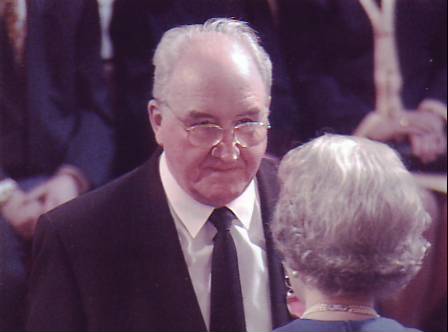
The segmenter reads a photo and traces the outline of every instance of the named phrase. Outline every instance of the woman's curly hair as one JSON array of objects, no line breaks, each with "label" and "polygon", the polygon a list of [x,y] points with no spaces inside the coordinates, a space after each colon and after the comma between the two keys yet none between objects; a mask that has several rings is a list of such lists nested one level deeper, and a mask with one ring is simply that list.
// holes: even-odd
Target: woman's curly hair
[{"label": "woman's curly hair", "polygon": [[316,287],[327,294],[344,295],[367,294],[377,296],[386,295],[405,286],[419,270],[429,244],[421,235],[431,220],[422,204],[418,189],[411,174],[407,171],[396,153],[387,145],[361,138],[326,134],[289,152],[282,160],[279,171],[279,176],[282,187],[272,224],[272,230],[276,246],[288,267],[299,272],[303,281]]}]

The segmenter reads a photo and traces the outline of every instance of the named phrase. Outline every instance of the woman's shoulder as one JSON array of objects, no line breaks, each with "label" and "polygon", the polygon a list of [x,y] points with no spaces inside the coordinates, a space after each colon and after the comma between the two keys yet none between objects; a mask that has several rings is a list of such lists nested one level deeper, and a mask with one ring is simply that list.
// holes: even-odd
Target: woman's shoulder
[{"label": "woman's shoulder", "polygon": [[276,332],[303,332],[307,331],[324,332],[342,332],[347,331],[370,332],[420,332],[419,330],[405,327],[398,322],[391,319],[381,317],[373,319],[354,321],[324,321],[304,319],[297,319],[281,327],[274,330]]},{"label": "woman's shoulder", "polygon": [[375,331],[382,332],[421,332],[420,330],[403,326],[402,324],[395,320],[383,317],[378,318],[369,320],[361,321],[360,328],[362,328],[358,331],[366,332],[368,331],[377,332]]}]

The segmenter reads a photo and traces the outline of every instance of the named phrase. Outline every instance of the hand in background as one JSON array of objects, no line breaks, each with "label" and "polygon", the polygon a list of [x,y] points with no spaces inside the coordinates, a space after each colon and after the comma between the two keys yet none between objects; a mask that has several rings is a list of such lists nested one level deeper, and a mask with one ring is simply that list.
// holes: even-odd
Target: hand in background
[{"label": "hand in background", "polygon": [[406,114],[408,112],[402,112],[403,115],[392,118],[384,114],[374,111],[366,115],[357,128],[354,133],[354,135],[359,136],[366,137],[370,139],[382,142],[393,141],[401,141],[410,136],[411,135],[423,134],[428,128],[418,123],[413,117]]},{"label": "hand in background", "polygon": [[419,111],[425,112],[429,112],[439,116],[443,121],[446,125],[447,119],[447,105],[444,103],[440,101],[433,99],[428,98],[428,99],[423,100],[420,104],[417,109]]},{"label": "hand in background", "polygon": [[1,214],[6,220],[15,230],[19,235],[25,239],[30,239],[32,238],[38,217],[43,213],[43,205],[39,201],[33,200],[29,200],[26,193],[19,189],[16,189],[1,210]]},{"label": "hand in background", "polygon": [[424,163],[429,163],[434,161],[445,153],[446,153],[446,137],[437,135],[432,133],[420,135],[411,135],[409,139],[411,144],[413,156],[414,155],[417,157]]},{"label": "hand in background", "polygon": [[429,128],[423,135],[414,135],[410,137],[410,141],[412,148],[413,154],[420,158],[423,163],[428,163],[434,161],[441,155],[446,154],[447,142],[446,134],[445,130],[447,109],[445,104],[434,100],[425,100],[419,105],[418,109],[415,113],[419,115],[419,120],[426,123]]},{"label": "hand in background", "polygon": [[40,202],[43,207],[43,212],[46,212],[76,197],[80,194],[77,182],[71,175],[65,174],[57,174],[45,182],[35,188],[28,193],[28,199]]},{"label": "hand in background", "polygon": [[410,143],[412,149],[412,153],[424,163],[428,163],[435,160],[446,152],[446,136],[444,128],[445,124],[443,119],[436,114],[431,112],[411,111],[402,112],[397,116],[391,118],[378,112],[372,112],[367,115],[358,127],[354,134],[360,136],[383,142],[392,141],[400,142],[406,140]]},{"label": "hand in background", "polygon": [[15,189],[8,201],[3,206],[1,210],[1,214],[11,225],[19,235],[25,239],[31,239],[34,233],[37,221],[40,215],[76,197],[80,194],[80,190],[79,185],[75,178],[69,174],[63,173],[58,173],[43,183],[28,192],[25,192],[19,188]]}]

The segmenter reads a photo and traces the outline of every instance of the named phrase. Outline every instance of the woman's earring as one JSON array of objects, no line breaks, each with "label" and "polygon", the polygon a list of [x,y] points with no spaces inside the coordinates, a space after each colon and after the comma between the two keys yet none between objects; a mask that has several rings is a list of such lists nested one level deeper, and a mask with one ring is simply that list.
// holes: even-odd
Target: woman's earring
[{"label": "woman's earring", "polygon": [[287,290],[287,297],[293,297],[294,295],[294,291],[291,284],[290,279],[291,278],[287,275],[284,276],[284,280]]}]

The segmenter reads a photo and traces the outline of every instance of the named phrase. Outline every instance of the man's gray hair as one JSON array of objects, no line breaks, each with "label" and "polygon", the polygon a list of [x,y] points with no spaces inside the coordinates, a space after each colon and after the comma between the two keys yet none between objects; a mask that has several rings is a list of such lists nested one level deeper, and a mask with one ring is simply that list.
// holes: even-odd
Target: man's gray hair
[{"label": "man's gray hair", "polygon": [[337,135],[324,135],[289,152],[280,163],[279,176],[282,187],[272,225],[272,229],[277,248],[284,258],[286,265],[297,271],[304,281],[327,294],[340,295],[368,295],[381,296],[404,287],[420,268],[429,244],[421,235],[430,222],[430,217],[423,207],[418,188],[411,174],[407,171],[396,153],[387,145],[362,138]]},{"label": "man's gray hair", "polygon": [[194,38],[205,35],[203,33],[222,33],[239,43],[249,51],[265,83],[268,95],[270,95],[272,80],[272,64],[268,55],[259,43],[259,41],[255,31],[244,22],[232,19],[222,18],[214,18],[208,20],[203,24],[179,26],[171,29],[164,33],[163,37],[158,45],[153,58],[153,64],[155,68],[153,92],[153,97],[160,98],[164,96],[164,90],[173,70],[176,61],[185,49]]}]

